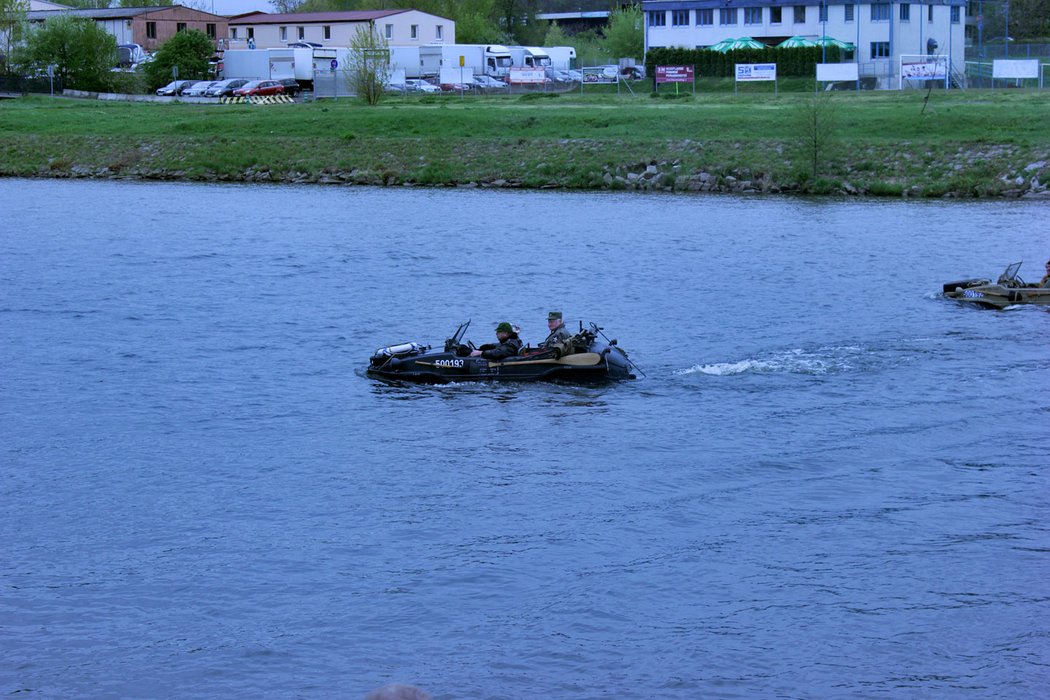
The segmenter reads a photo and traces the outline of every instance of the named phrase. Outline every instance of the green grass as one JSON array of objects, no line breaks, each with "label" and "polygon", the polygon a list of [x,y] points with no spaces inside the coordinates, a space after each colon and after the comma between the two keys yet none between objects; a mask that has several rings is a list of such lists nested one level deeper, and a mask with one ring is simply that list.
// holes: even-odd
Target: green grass
[{"label": "green grass", "polygon": [[[922,91],[834,93],[835,128],[818,177],[802,177],[798,116],[813,95],[800,80],[799,91],[728,93],[713,81],[697,93],[675,99],[654,99],[649,92],[632,95],[567,93],[552,97],[409,97],[388,99],[375,108],[350,99],[273,106],[118,103],[36,97],[0,101],[0,175],[55,175],[78,165],[133,177],[167,175],[192,179],[243,179],[247,169],[266,169],[278,180],[305,173],[313,179],[336,175],[356,182],[442,184],[502,179],[524,186],[628,187],[604,177],[643,171],[650,162],[660,167],[659,187],[701,170],[746,179],[764,177],[791,189],[832,194],[846,181],[873,194],[898,195],[917,183],[939,193],[961,187],[967,196],[993,195],[1003,189],[1002,176],[1014,177],[1028,163],[1048,158],[1050,131],[1045,125],[1050,93],[994,91],[934,91],[924,112]],[[1050,170],[1033,174],[1050,180]]]}]

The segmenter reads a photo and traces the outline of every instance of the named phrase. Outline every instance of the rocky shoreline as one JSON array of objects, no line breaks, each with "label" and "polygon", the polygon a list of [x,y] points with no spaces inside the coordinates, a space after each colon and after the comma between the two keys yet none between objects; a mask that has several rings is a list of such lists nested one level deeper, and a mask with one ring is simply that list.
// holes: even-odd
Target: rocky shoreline
[{"label": "rocky shoreline", "polygon": [[[79,156],[45,156],[47,151],[61,150],[60,143],[38,150],[24,143],[14,158],[0,159],[0,176],[240,183],[305,184],[348,186],[605,190],[704,194],[775,195],[822,195],[856,197],[1050,199],[1050,150],[1003,145],[960,146],[948,153],[909,148],[864,147],[824,160],[821,177],[812,178],[787,156],[789,145],[769,142],[744,153],[742,145],[671,141],[655,149],[661,157],[642,159],[636,147],[633,153],[617,153],[615,144],[566,139],[533,147],[532,160],[509,165],[507,147],[481,143],[470,157],[457,158],[457,168],[435,172],[427,163],[442,163],[449,153],[419,145],[415,160],[375,151],[360,157],[361,165],[298,163],[292,155],[284,162],[238,168],[230,164],[214,165],[221,156],[211,158],[210,167],[190,163],[201,144],[188,144],[189,157],[172,158],[170,145],[162,149],[147,144],[131,147],[110,140],[77,149]],[[609,157],[615,153],[633,160],[619,163]],[[471,144],[457,144],[457,155]]]}]

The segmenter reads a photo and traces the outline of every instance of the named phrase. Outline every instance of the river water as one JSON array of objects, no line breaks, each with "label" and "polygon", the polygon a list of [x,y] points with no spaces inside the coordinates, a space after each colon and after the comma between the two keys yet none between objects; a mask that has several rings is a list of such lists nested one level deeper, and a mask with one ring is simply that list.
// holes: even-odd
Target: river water
[{"label": "river water", "polygon": [[[357,698],[385,682],[415,683],[439,699],[783,697],[1037,697],[1050,683],[1050,483],[1050,313],[1032,307],[983,312],[937,298],[943,281],[996,274],[1010,261],[1025,259],[1022,275],[1036,279],[1049,252],[1046,204],[854,201],[644,195],[0,180],[0,693],[33,698]],[[603,325],[646,373],[636,382],[604,387],[517,385],[390,386],[363,376],[374,348],[411,340],[438,344],[467,318],[474,342],[487,342],[502,319],[519,324],[533,344],[543,338],[550,309]]]}]

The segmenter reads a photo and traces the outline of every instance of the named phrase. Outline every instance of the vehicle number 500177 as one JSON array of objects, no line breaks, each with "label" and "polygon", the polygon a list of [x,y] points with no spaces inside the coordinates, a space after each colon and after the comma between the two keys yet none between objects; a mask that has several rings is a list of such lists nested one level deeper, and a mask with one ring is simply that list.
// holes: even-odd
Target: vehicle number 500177
[{"label": "vehicle number 500177", "polygon": [[440,359],[435,361],[435,365],[439,367],[458,368],[462,368],[464,365],[464,361],[461,359]]}]

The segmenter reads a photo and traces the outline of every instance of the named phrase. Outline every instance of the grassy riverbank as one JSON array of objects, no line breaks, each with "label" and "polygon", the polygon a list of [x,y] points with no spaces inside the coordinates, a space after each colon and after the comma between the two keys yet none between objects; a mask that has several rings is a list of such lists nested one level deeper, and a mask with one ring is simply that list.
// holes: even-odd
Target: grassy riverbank
[{"label": "grassy riverbank", "polygon": [[431,97],[392,99],[372,108],[351,100],[268,106],[124,103],[41,98],[0,101],[0,175],[59,177],[79,176],[210,181],[250,181],[493,186],[874,194],[893,196],[1042,196],[1050,176],[1050,131],[1044,123],[1050,110],[1050,93],[998,91],[934,91],[923,112],[924,92],[837,93],[815,99],[811,93],[686,96],[678,99],[573,94],[540,99]]}]

